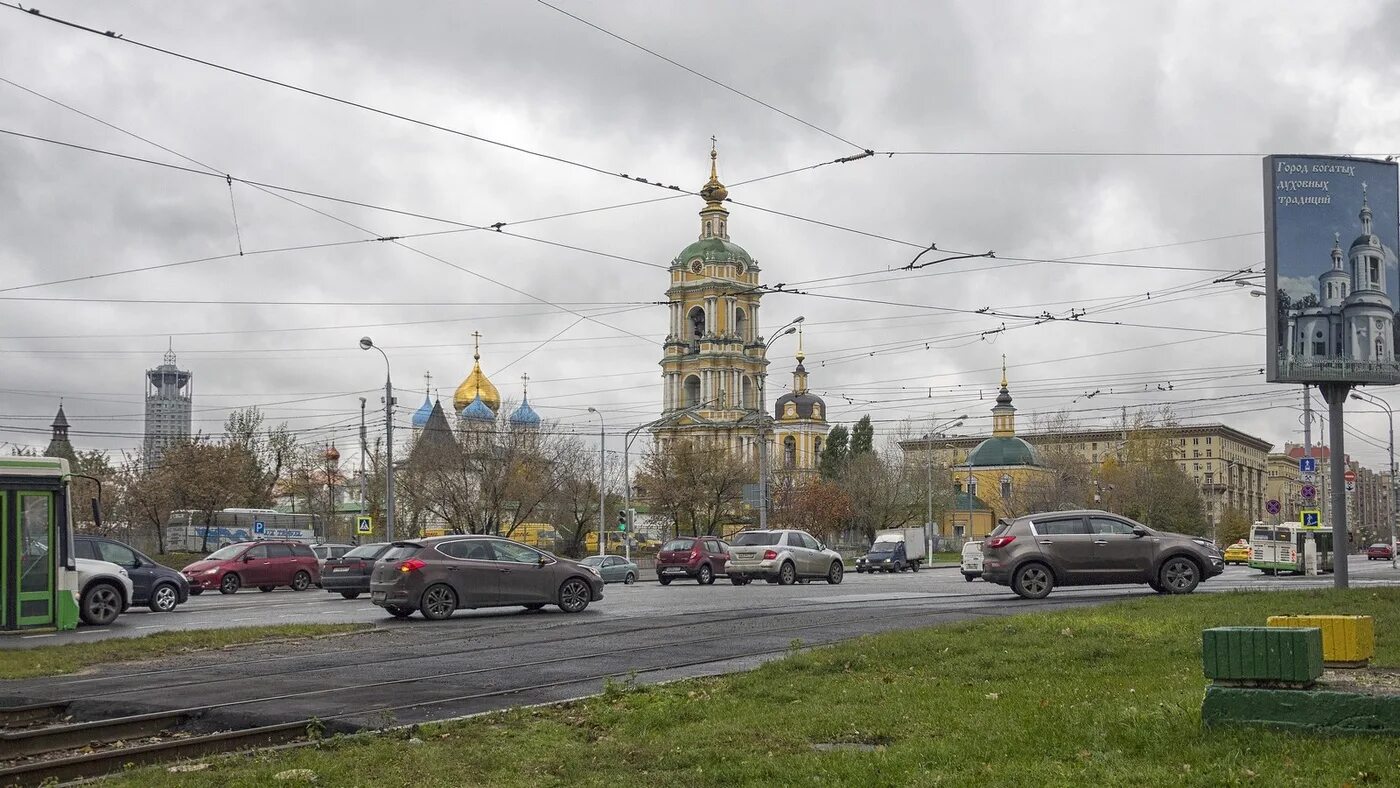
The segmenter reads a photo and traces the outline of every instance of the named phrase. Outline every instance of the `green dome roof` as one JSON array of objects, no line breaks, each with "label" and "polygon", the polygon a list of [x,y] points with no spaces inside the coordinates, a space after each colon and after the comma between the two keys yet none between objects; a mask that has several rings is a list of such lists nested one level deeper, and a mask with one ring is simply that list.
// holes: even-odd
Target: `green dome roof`
[{"label": "green dome roof", "polygon": [[751,266],[753,261],[749,254],[741,247],[733,243],[717,237],[712,237],[699,240],[687,246],[676,257],[672,264],[685,264],[697,258],[701,259],[707,262],[742,262],[747,266]]},{"label": "green dome roof", "polygon": [[1020,438],[1012,437],[994,437],[985,440],[969,454],[967,464],[976,467],[1001,466],[1040,466],[1041,462],[1038,453],[1033,446]]}]

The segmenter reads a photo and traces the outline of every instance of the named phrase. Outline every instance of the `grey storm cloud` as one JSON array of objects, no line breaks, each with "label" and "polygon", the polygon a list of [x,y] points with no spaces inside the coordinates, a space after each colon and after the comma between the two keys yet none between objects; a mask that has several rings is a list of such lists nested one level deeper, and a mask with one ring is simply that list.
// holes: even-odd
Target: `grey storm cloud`
[{"label": "grey storm cloud", "polygon": [[[1263,261],[1260,155],[1275,152],[1375,152],[1375,130],[1394,126],[1396,109],[1376,103],[1364,126],[1350,125],[1336,99],[1387,81],[1393,60],[1358,47],[1394,6],[1249,3],[885,3],[858,12],[839,2],[558,3],[561,8],[822,128],[818,131],[535,2],[202,4],[45,2],[42,11],[154,45],[561,159],[693,190],[707,178],[710,136],[719,138],[721,179],[730,185],[871,150],[946,154],[871,157],[731,187],[732,235],[759,260],[764,279],[806,292],[765,296],[762,331],[804,314],[807,367],[837,421],[871,413],[883,431],[967,411],[970,430],[983,432],[1003,354],[1025,419],[1069,408],[1086,427],[1118,420],[1122,409],[1170,402],[1182,419],[1226,422],[1279,444],[1296,437],[1295,392],[1245,376],[1263,360],[1263,329],[1263,301],[1213,279]],[[360,403],[382,384],[382,360],[355,347],[365,333],[388,350],[407,414],[421,402],[426,372],[446,400],[471,367],[472,332],[482,333],[482,364],[506,398],[517,399],[528,371],[531,400],[545,418],[592,432],[591,405],[609,414],[611,429],[643,423],[658,412],[667,264],[697,234],[700,199],[690,196],[562,217],[589,209],[675,196],[674,192],[386,117],[1,9],[0,76],[149,140],[144,142],[1,82],[0,128],[135,156],[248,179],[432,217],[418,218],[153,166],[0,135],[0,289],[74,278],[74,282],[0,292],[0,350],[7,382],[0,394],[0,442],[36,446],[61,396],[78,446],[126,451],[140,445],[142,374],[171,345],[195,375],[196,427],[217,432],[228,408],[255,403],[314,442],[350,439]],[[942,249],[997,253],[905,273],[897,270],[933,241]],[[787,386],[795,347],[787,338],[771,350],[770,398]],[[972,153],[1199,153],[1243,156],[946,155]],[[225,255],[224,259],[100,278],[93,274]],[[1101,321],[1033,320],[1077,310]],[[1195,379],[1164,394],[1146,382]],[[442,232],[396,244],[365,239]],[[483,226],[505,221],[503,234],[437,220]],[[1336,43],[1320,47],[1299,28]]]}]

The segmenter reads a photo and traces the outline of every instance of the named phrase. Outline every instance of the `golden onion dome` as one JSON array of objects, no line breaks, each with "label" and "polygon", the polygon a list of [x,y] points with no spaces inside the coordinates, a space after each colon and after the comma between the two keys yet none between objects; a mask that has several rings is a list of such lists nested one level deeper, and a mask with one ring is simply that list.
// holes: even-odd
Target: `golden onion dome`
[{"label": "golden onion dome", "polygon": [[717,176],[717,150],[712,146],[711,156],[712,164],[710,179],[699,191],[700,196],[713,206],[720,204],[727,198],[728,194],[726,187],[720,182]]},{"label": "golden onion dome", "polygon": [[482,371],[479,362],[479,345],[480,333],[473,333],[478,343],[474,353],[474,364],[471,372],[456,389],[453,400],[455,411],[459,414],[479,396],[483,403],[489,407],[493,413],[499,411],[501,401],[498,391]]}]

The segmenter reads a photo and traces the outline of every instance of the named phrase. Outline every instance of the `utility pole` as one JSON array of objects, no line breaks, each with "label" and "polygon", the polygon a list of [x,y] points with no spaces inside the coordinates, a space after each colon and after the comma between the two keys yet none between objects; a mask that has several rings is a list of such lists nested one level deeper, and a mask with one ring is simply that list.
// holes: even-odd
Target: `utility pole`
[{"label": "utility pole", "polygon": [[386,363],[386,375],[384,401],[386,422],[385,513],[386,536],[388,541],[394,541],[394,478],[393,455],[393,415],[394,401],[389,361],[385,352],[373,343],[370,337],[365,336],[359,342],[361,349],[367,350],[374,349],[381,353]]},{"label": "utility pole", "polygon": [[360,428],[359,432],[360,446],[360,472],[359,476],[360,516],[366,515],[366,456],[367,452],[366,407],[367,401],[365,397],[360,397]]},{"label": "utility pole", "polygon": [[1329,407],[1329,466],[1332,488],[1329,493],[1332,506],[1333,563],[1334,587],[1344,589],[1349,587],[1349,566],[1350,548],[1347,517],[1347,495],[1344,484],[1340,483],[1345,471],[1344,426],[1343,409],[1351,388],[1350,383],[1322,383],[1319,387]]},{"label": "utility pole", "polygon": [[599,457],[600,461],[599,476],[599,494],[600,502],[598,532],[599,556],[605,555],[606,526],[605,517],[605,467],[606,463],[605,452],[605,423],[602,413],[593,407],[589,407],[588,412],[593,413],[600,418],[600,446]]}]

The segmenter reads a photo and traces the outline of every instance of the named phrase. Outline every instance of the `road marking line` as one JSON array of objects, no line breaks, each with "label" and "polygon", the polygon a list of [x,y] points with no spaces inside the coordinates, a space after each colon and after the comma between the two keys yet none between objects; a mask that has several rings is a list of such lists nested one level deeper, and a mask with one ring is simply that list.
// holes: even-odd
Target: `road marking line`
[{"label": "road marking line", "polygon": [[27,639],[44,638],[57,637],[56,633],[51,633],[49,634],[39,634],[35,635],[21,636],[21,639]]},{"label": "road marking line", "polygon": [[141,630],[152,629],[156,629],[161,628],[160,625],[150,625],[146,626],[142,626],[135,628]]}]

